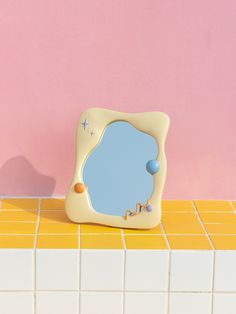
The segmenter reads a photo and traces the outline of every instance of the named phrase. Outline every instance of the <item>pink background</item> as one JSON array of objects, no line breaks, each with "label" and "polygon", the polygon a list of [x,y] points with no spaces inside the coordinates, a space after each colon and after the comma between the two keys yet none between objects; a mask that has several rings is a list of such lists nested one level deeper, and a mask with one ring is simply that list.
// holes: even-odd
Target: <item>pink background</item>
[{"label": "pink background", "polygon": [[34,1],[30,0],[12,1],[0,0],[0,176],[0,194],[21,195],[40,195],[65,194],[73,174],[75,158],[75,132],[79,114],[85,109],[91,106],[111,108],[115,110],[135,112],[146,111],[164,111],[170,115],[171,125],[167,143],[168,175],[164,198],[192,198],[230,199],[235,198],[236,176],[236,76],[236,0],[230,0],[182,0],[178,1],[142,0],[48,0]]}]

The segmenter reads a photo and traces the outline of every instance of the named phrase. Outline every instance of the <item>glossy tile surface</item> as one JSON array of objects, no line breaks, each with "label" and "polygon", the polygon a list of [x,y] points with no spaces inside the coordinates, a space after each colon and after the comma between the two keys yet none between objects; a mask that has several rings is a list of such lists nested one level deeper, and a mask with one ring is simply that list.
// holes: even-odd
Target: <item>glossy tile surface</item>
[{"label": "glossy tile surface", "polygon": [[92,291],[97,290],[101,291],[118,290],[122,290],[124,282],[124,254],[123,250],[98,250],[81,250],[81,290],[88,290]]},{"label": "glossy tile surface", "polygon": [[214,201],[208,200],[197,200],[199,201],[194,201],[194,203],[196,207],[199,212],[232,212],[233,210],[233,209],[229,201],[221,200]]},{"label": "glossy tile surface", "polygon": [[36,248],[41,249],[39,248],[46,249],[77,249],[78,247],[78,236],[76,235],[64,235],[60,234],[52,235],[44,235],[40,234],[42,235],[38,235],[37,239]]},{"label": "glossy tile surface", "polygon": [[29,198],[2,198],[2,209],[5,210],[37,210],[39,206],[39,199]]},{"label": "glossy tile surface", "polygon": [[73,249],[77,248],[88,249],[120,249],[161,250],[165,249],[188,250],[208,250],[219,249],[232,250],[236,249],[236,201],[176,200],[162,200],[162,223],[152,229],[146,230],[124,229],[92,224],[83,224],[79,225],[71,222],[68,218],[64,210],[65,202],[64,198],[3,198],[1,202],[0,215],[0,248],[33,248],[35,243],[37,248],[53,249]]},{"label": "glossy tile surface", "polygon": [[201,236],[195,235],[197,236],[189,235],[167,235],[168,240],[170,244],[171,249],[178,249],[193,250],[191,249],[198,250],[212,250],[212,246],[211,243],[206,235],[204,236],[199,235]]},{"label": "glossy tile surface", "polygon": [[143,249],[152,250],[156,249],[157,250],[168,249],[168,245],[166,240],[164,236],[160,235],[151,235],[147,234],[149,235],[125,235],[124,237],[127,250],[128,249],[138,249],[145,250]]},{"label": "glossy tile surface", "polygon": [[112,234],[107,235],[103,234],[95,234],[97,235],[91,234],[82,235],[80,237],[80,241],[81,249],[124,249],[123,239],[122,238],[121,233],[120,235]]}]

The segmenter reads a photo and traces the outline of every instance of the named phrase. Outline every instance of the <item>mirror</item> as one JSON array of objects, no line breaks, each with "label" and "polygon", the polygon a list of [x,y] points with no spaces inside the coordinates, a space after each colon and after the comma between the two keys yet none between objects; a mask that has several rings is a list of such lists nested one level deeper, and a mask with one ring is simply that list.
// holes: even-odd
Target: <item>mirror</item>
[{"label": "mirror", "polygon": [[127,122],[119,121],[109,124],[105,130],[101,141],[98,145],[90,154],[84,165],[83,174],[83,179],[88,189],[91,204],[94,210],[101,213],[118,216],[125,216],[127,210],[131,210],[135,209],[137,203],[145,204],[152,194],[154,182],[153,176],[146,170],[146,165],[149,160],[154,160],[158,152],[158,148],[155,140],[152,136],[140,131]]},{"label": "mirror", "polygon": [[65,201],[65,210],[70,220],[79,223],[93,223],[122,228],[145,229],[154,228],[161,220],[161,201],[166,175],[167,166],[165,152],[165,142],[169,126],[169,118],[164,112],[125,113],[102,108],[87,108],[80,116],[77,127],[76,148],[76,161],[74,174]]}]

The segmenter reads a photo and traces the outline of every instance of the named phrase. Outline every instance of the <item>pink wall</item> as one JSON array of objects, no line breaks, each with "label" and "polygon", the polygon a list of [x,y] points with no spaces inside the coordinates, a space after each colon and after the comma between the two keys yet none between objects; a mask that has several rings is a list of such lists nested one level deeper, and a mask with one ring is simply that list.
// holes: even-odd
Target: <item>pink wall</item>
[{"label": "pink wall", "polygon": [[75,133],[78,117],[82,110],[91,106],[97,106],[132,112],[154,110],[167,112],[172,120],[167,146],[167,153],[169,165],[167,185],[165,191],[165,198],[236,198],[236,63],[236,0],[230,0],[182,0],[178,1],[142,0],[50,0],[34,1],[30,0],[12,1],[0,1],[0,186],[0,194],[22,195],[27,194],[36,195],[65,194],[73,173],[75,157]]}]

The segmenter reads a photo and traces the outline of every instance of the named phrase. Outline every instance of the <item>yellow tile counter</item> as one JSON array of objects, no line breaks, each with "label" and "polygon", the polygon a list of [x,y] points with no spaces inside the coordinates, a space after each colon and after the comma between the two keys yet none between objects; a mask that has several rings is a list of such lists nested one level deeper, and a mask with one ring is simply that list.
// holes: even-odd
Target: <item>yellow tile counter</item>
[{"label": "yellow tile counter", "polygon": [[0,219],[0,247],[6,247],[9,242],[9,247],[22,248],[26,247],[35,248],[57,248],[124,249],[155,249],[159,250],[168,249],[197,249],[201,250],[226,249],[236,249],[236,201],[163,201],[162,223],[154,229],[146,230],[121,229],[103,226],[86,224],[80,225],[71,223],[64,212],[64,198],[59,198],[55,199],[51,198],[4,198],[1,200]]}]

